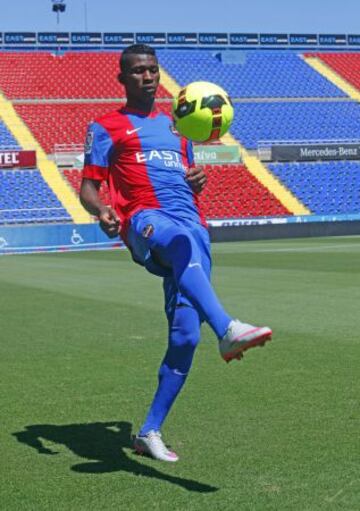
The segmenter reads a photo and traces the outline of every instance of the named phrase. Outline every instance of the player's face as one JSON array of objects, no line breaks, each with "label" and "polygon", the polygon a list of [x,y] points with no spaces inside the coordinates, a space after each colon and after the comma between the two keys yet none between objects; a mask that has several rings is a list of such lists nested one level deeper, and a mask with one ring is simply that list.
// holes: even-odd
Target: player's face
[{"label": "player's face", "polygon": [[121,77],[121,81],[125,87],[128,100],[135,102],[148,104],[147,103],[153,102],[159,83],[160,77],[158,61],[155,56],[145,54],[143,55],[135,55],[137,54],[128,56],[129,58],[126,69],[120,76]]}]

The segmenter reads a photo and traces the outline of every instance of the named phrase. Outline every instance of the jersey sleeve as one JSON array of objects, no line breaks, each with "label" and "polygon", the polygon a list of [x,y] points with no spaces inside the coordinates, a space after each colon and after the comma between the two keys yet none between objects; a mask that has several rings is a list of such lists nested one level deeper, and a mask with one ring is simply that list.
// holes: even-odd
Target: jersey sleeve
[{"label": "jersey sleeve", "polygon": [[98,123],[95,122],[89,125],[86,137],[84,152],[84,166],[82,174],[83,178],[86,178],[100,181],[108,179],[110,158],[113,147],[113,143],[111,138],[106,129]]}]

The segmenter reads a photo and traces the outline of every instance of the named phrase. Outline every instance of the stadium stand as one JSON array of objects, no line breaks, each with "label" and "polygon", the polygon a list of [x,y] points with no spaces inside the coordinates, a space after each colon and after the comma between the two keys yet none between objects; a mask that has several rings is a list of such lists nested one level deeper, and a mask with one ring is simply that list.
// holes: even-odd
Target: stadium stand
[{"label": "stadium stand", "polygon": [[325,63],[337,73],[358,89],[360,90],[360,54],[356,53],[344,53],[325,53],[311,54],[311,56],[315,56]]},{"label": "stadium stand", "polygon": [[0,147],[2,148],[6,148],[19,149],[20,147],[17,142],[13,136],[6,127],[3,122],[0,121]]},{"label": "stadium stand", "polygon": [[[231,218],[286,215],[290,214],[282,204],[248,172],[245,166],[234,164],[230,165],[206,165],[205,169],[208,179],[207,186],[200,199],[206,218]],[[79,192],[81,180],[81,172],[77,169],[67,169],[63,171],[65,176],[77,192]],[[104,182],[101,189],[101,196],[105,203],[110,203],[110,198],[108,192],[107,186]]]},{"label": "stadium stand", "polygon": [[[331,141],[360,140],[360,105],[308,65],[300,55],[288,52],[270,51],[232,52],[238,54],[233,61],[215,51],[197,50],[158,50],[160,62],[170,76],[181,86],[193,80],[213,81],[224,87],[234,100],[235,118],[231,131],[234,138],[249,151],[256,150],[261,141]],[[124,90],[116,80],[119,52],[69,52],[55,56],[48,52],[30,52],[0,52],[0,89],[12,102],[17,113],[25,122],[48,155],[53,155],[56,144],[70,145],[83,144],[87,124],[97,117],[122,105]],[[314,213],[329,214],[359,211],[359,204],[352,190],[359,190],[359,162],[329,162],[328,163],[270,164],[267,169]],[[227,218],[292,215],[275,195],[255,178],[243,164],[206,166],[208,185],[201,199],[207,218]],[[37,170],[25,171],[7,170],[0,173],[2,191],[6,190],[6,201],[2,201],[0,223],[69,222],[71,218]],[[358,54],[320,54],[318,57],[359,88],[356,74],[360,61]],[[157,108],[169,114],[171,106],[170,94],[163,86],[159,88]],[[64,179],[77,192],[80,184],[79,168],[63,170]],[[0,121],[0,146],[18,147],[15,139]],[[102,189],[104,201],[109,202],[108,190],[105,184]],[[102,77],[99,81],[99,69]]]},{"label": "stadium stand", "polygon": [[229,218],[250,217],[269,216],[290,215],[289,211],[265,188],[250,174],[244,165],[230,164],[226,165],[208,165],[204,167],[208,178],[207,186],[200,198],[204,210],[206,218]]},{"label": "stadium stand", "polygon": [[292,141],[296,140],[308,141],[355,140],[360,140],[360,104],[352,101],[310,102],[251,102],[235,104],[235,119],[231,131],[234,136],[249,149],[256,149],[259,141]]},{"label": "stadium stand", "polygon": [[331,214],[358,213],[360,210],[360,161],[330,161],[332,162],[296,163],[272,164],[268,165],[274,174],[280,178],[283,183],[315,214]]},{"label": "stadium stand", "polygon": [[[49,154],[53,154],[55,144],[82,144],[85,139],[85,135],[88,123],[100,116],[106,113],[119,108],[125,103],[117,102],[87,102],[77,103],[69,102],[67,103],[40,103],[36,104],[22,103],[17,103],[14,105],[17,112],[24,120],[46,152]],[[170,104],[158,102],[157,107],[158,109],[165,112],[170,112]]]},{"label": "stadium stand", "polygon": [[[116,72],[118,68],[119,52],[80,52],[68,52],[58,55],[48,52],[0,52],[0,87],[9,99],[28,99],[33,98],[44,99],[65,98],[69,99],[90,98],[116,98],[125,96],[123,88],[116,79]],[[170,97],[166,90],[160,87],[158,93],[158,97]]]},{"label": "stadium stand", "polygon": [[0,189],[7,192],[1,194],[0,213],[0,224],[40,223],[59,222],[67,222],[71,221],[71,217],[54,194],[52,190],[46,184],[38,170],[0,170]]},{"label": "stadium stand", "polygon": [[160,62],[181,86],[194,81],[202,80],[215,82],[221,86],[234,98],[276,98],[280,97],[301,98],[343,97],[346,95],[330,82],[316,72],[298,55],[291,53],[284,53],[277,51],[249,52],[239,52],[239,62],[224,63],[221,59],[221,53],[217,52],[190,50],[176,51],[164,50],[158,52]]}]

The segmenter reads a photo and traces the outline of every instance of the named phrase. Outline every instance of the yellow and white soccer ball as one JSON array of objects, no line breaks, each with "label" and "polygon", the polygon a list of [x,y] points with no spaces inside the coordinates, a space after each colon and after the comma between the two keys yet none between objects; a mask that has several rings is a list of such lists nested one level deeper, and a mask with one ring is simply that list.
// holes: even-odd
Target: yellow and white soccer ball
[{"label": "yellow and white soccer ball", "polygon": [[180,134],[193,141],[198,142],[203,142],[216,141],[228,131],[232,122],[234,114],[234,110],[230,98],[224,89],[214,83],[202,81],[198,81],[189,84],[181,89],[178,95],[174,98],[172,112],[175,128]]}]

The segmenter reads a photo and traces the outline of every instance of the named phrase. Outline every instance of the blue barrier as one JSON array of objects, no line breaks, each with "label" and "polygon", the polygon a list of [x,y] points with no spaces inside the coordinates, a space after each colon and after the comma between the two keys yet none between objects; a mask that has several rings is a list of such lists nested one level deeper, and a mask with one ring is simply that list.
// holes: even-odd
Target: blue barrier
[{"label": "blue barrier", "polygon": [[62,251],[97,250],[119,248],[126,248],[123,242],[120,238],[114,239],[109,239],[102,231],[97,224],[67,224],[63,225],[25,226],[0,227],[0,255],[19,253],[51,252]]},{"label": "blue barrier", "polygon": [[[26,226],[0,227],[0,255],[23,253],[56,252],[91,250],[124,249],[125,245],[121,238],[109,239],[102,231],[97,224],[61,224],[63,225]],[[360,214],[325,215],[306,215],[286,217],[233,218],[212,220],[207,221],[210,227],[262,226],[267,225],[293,224],[353,222],[360,221]]]}]

